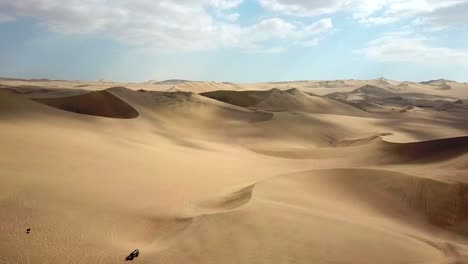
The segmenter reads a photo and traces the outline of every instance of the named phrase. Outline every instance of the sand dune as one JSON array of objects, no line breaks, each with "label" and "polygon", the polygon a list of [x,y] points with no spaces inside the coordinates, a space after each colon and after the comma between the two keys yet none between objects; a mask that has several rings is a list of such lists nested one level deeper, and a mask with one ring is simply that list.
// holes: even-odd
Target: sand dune
[{"label": "sand dune", "polygon": [[108,90],[123,100],[131,104],[136,106],[137,110],[143,115],[148,118],[155,119],[167,119],[173,122],[177,119],[180,123],[182,118],[186,120],[183,122],[204,122],[204,124],[211,123],[216,126],[227,122],[228,123],[235,121],[242,122],[259,122],[271,119],[273,114],[259,111],[254,111],[221,102],[190,92],[157,92],[153,91],[137,92],[123,87],[121,88],[112,88]]},{"label": "sand dune", "polygon": [[[465,226],[468,220],[466,213],[468,204],[464,197],[468,190],[468,185],[461,183],[449,183],[390,171],[372,170],[352,169],[337,170],[325,171],[322,181],[329,181],[336,185],[340,185],[343,191],[352,193],[353,196],[374,207],[377,211],[385,213],[393,213],[394,208],[388,207],[382,208],[383,200],[388,200],[384,203],[395,203],[394,206],[403,207],[408,207],[408,213],[415,213],[424,217],[431,223],[446,228],[452,228],[456,225]],[[459,230],[463,233],[468,230]]]},{"label": "sand dune", "polygon": [[402,143],[388,143],[386,142],[382,144],[381,149],[385,154],[384,155],[390,159],[392,157],[396,158],[395,162],[430,162],[441,161],[463,155],[468,153],[468,137],[452,137],[454,138],[440,139],[422,142]]},{"label": "sand dune", "polygon": [[381,78],[372,80],[305,81],[245,84],[174,80],[133,84],[4,79],[0,81],[0,263],[124,263],[126,256],[135,249],[141,250],[134,263],[463,263],[468,263],[468,134],[466,104],[462,84],[444,81],[451,89],[440,89],[438,81],[427,83],[399,82]]},{"label": "sand dune", "polygon": [[202,95],[221,101],[243,107],[266,110],[276,112],[296,111],[300,112],[319,113],[325,113],[349,115],[350,114],[359,115],[364,115],[365,113],[349,105],[323,97],[307,94],[295,88],[283,91],[276,88],[268,91],[243,91],[239,92],[235,91],[219,91],[204,93]]},{"label": "sand dune", "polygon": [[467,112],[468,108],[463,102],[463,100],[448,96],[416,92],[411,92],[407,89],[400,89],[400,86],[394,87],[382,87],[370,85],[366,85],[350,92],[338,92],[327,95],[329,97],[352,105],[369,112],[382,113],[389,113],[397,111],[401,112],[405,112],[416,109],[421,110],[427,109],[436,111]]},{"label": "sand dune", "polygon": [[[246,261],[250,263],[306,263],[310,261],[317,263],[335,262],[340,263],[448,263],[459,260],[462,264],[464,245],[446,240],[451,235],[439,232],[437,239],[426,236],[424,232],[436,232],[432,224],[414,226],[417,222],[426,221],[443,225],[449,229],[444,221],[464,222],[467,218],[462,218],[455,213],[460,209],[458,188],[448,184],[416,178],[412,176],[389,172],[370,170],[327,170],[305,172],[289,175],[283,175],[259,184],[254,190],[254,196],[248,205],[234,212],[212,215],[201,218],[196,229],[189,230],[180,242],[163,252],[154,255],[155,260],[162,262],[181,262],[212,263],[213,259],[222,259],[227,263]],[[431,204],[438,199],[438,195],[444,195],[440,203]],[[388,249],[392,249],[393,254],[388,255]]]},{"label": "sand dune", "polygon": [[91,92],[81,95],[67,97],[53,98],[37,98],[33,100],[46,105],[74,113],[92,115],[114,118],[135,118],[138,116],[138,112],[134,108],[112,94],[108,91],[104,90],[104,91]]},{"label": "sand dune", "polygon": [[174,80],[158,81],[151,81],[140,83],[117,83],[109,81],[72,81],[50,80],[28,80],[3,78],[0,82],[2,85],[11,87],[28,86],[42,86],[46,85],[48,88],[67,89],[85,88],[89,90],[101,90],[117,86],[124,86],[134,90],[144,89],[150,91],[166,91],[174,87],[182,91],[200,93],[221,90],[233,90],[237,91],[256,90],[266,91],[275,88],[282,90],[292,89],[296,88],[304,92],[311,93],[318,95],[324,95],[337,92],[349,92],[365,85],[370,85],[384,87],[388,89],[410,92],[432,94],[468,99],[468,83],[459,83],[451,81],[441,80],[449,85],[451,89],[445,90],[436,85],[433,85],[429,82],[416,83],[418,82],[404,82],[389,80],[384,78],[369,80],[352,80],[304,81],[293,81],[254,83],[211,82],[207,81]]}]

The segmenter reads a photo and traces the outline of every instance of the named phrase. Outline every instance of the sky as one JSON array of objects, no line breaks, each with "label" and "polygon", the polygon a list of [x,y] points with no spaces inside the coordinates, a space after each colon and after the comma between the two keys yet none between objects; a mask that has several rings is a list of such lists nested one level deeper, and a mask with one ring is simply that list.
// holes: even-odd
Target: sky
[{"label": "sky", "polygon": [[107,80],[127,82],[141,82],[151,80],[180,79],[245,82],[301,80],[369,79],[381,77],[398,80],[419,81],[443,78],[468,83],[468,0],[92,0],[0,0],[0,77],[82,80]]}]

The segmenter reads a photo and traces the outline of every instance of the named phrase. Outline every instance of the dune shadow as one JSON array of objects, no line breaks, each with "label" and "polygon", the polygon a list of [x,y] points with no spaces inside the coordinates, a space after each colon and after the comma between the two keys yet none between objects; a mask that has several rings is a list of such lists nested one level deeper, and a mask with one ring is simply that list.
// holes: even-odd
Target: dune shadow
[{"label": "dune shadow", "polygon": [[458,137],[449,138],[418,142],[404,143],[394,143],[382,141],[379,147],[380,153],[387,156],[387,163],[426,163],[443,161],[455,158],[468,153],[468,136]]},{"label": "dune shadow", "polygon": [[104,117],[123,119],[130,119],[138,117],[139,114],[135,108],[109,92],[109,91],[104,90],[102,91],[90,92],[85,94],[67,97],[51,98],[40,98],[30,99],[39,103],[47,105],[55,108],[74,113]]}]

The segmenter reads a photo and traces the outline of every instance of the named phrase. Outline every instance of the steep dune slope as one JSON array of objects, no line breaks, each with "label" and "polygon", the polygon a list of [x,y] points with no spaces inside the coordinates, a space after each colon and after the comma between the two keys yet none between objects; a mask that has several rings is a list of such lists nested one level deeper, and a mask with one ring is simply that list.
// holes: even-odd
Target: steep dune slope
[{"label": "steep dune slope", "polygon": [[115,118],[134,118],[138,117],[138,112],[131,106],[115,96],[108,91],[100,91],[90,92],[82,95],[54,98],[35,98],[34,100],[52,107],[75,113]]},{"label": "steep dune slope", "polygon": [[458,157],[468,153],[468,137],[455,137],[451,138],[441,139],[421,142],[403,143],[396,143],[382,142],[380,145],[380,149],[385,157],[389,161],[398,163],[413,162],[417,163],[420,162],[438,162]]}]

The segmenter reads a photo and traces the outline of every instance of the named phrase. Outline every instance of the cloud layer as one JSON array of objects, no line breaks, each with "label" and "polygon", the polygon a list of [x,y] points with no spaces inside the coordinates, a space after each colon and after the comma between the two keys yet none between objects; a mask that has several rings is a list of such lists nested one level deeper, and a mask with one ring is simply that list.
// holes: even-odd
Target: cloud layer
[{"label": "cloud layer", "polygon": [[[384,62],[407,61],[424,61],[428,62],[453,61],[460,63],[468,60],[466,51],[431,45],[427,38],[421,37],[428,32],[456,27],[468,27],[468,0],[292,0],[111,0],[0,0],[0,23],[26,18],[32,18],[48,29],[66,35],[92,34],[111,38],[124,43],[132,47],[152,53],[183,52],[223,49],[234,49],[249,53],[277,53],[282,52],[293,46],[308,48],[320,45],[320,41],[334,28],[332,17],[340,15],[348,16],[362,24],[376,26],[400,22],[411,27],[424,29],[418,34],[385,33],[373,41],[363,44],[363,48],[354,53],[370,59]],[[264,8],[248,23],[242,20],[242,5],[256,3]]]},{"label": "cloud layer", "polygon": [[259,0],[260,4],[267,9],[278,13],[296,16],[315,16],[340,12],[351,12],[354,18],[363,23],[368,24],[383,24],[392,23],[400,20],[406,18],[418,19],[421,23],[425,23],[439,27],[451,24],[461,24],[468,25],[468,0],[371,0],[320,0],[316,1],[304,0]]},{"label": "cloud layer", "polygon": [[388,33],[372,41],[368,42],[364,48],[355,51],[355,53],[362,55],[370,59],[382,62],[399,62],[416,63],[426,65],[457,65],[468,66],[468,49],[456,49],[432,45],[430,39],[416,35],[411,32],[404,32],[394,32]]},{"label": "cloud layer", "polygon": [[37,19],[44,25],[55,31],[66,34],[80,34],[93,33],[111,37],[148,50],[159,52],[205,50],[220,48],[237,48],[248,51],[272,50],[272,42],[284,49],[291,44],[299,44],[303,42],[317,41],[317,35],[330,30],[333,26],[330,19],[323,19],[307,24],[292,22],[276,17],[264,18],[250,25],[241,26],[235,22],[240,15],[233,11],[244,1],[240,0],[163,0],[159,1],[145,0],[128,1],[124,0],[69,0],[65,1],[51,0],[0,0],[0,19],[5,20],[12,20],[24,17],[31,17]]}]

